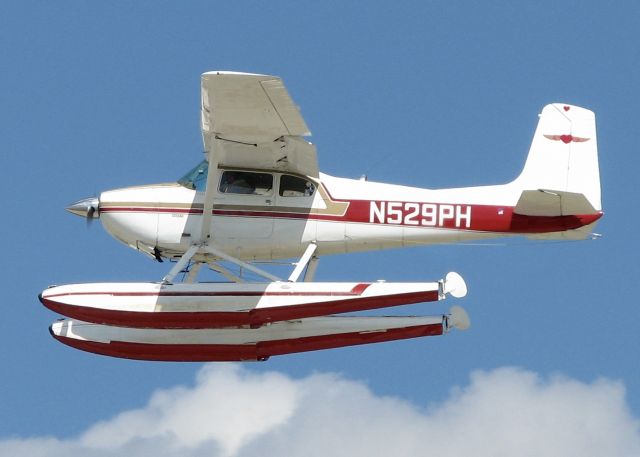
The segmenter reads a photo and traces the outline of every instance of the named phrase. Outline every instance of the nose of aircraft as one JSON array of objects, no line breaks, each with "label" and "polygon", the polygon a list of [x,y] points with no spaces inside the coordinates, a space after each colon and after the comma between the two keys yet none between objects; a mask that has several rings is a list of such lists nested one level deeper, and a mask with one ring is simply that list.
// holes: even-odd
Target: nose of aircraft
[{"label": "nose of aircraft", "polygon": [[99,216],[99,198],[95,197],[90,197],[75,202],[66,207],[65,209],[70,212],[76,215],[89,219],[98,218]]}]

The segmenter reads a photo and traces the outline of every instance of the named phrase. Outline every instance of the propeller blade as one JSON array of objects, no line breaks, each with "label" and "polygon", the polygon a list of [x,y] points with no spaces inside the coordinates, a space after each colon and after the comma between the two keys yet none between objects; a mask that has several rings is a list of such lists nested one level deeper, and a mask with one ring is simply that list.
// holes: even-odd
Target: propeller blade
[{"label": "propeller blade", "polygon": [[86,222],[87,229],[88,228],[90,228],[93,223],[95,212],[96,214],[96,209],[94,206],[90,206],[87,211]]}]

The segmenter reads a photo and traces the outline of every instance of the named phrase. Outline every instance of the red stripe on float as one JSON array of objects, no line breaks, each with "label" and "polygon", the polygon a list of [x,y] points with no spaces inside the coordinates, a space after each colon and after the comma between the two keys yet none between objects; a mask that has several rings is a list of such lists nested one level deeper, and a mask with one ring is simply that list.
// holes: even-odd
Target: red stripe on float
[{"label": "red stripe on float", "polygon": [[68,317],[92,323],[123,326],[135,328],[190,328],[194,329],[245,326],[258,327],[266,323],[360,311],[425,302],[437,301],[439,297],[438,291],[422,291],[408,293],[322,302],[253,309],[245,312],[238,311],[202,312],[173,312],[159,311],[149,312],[114,310],[65,304],[48,298],[39,297],[43,305],[53,311]]},{"label": "red stripe on float", "polygon": [[285,296],[289,297],[302,296],[360,296],[372,283],[362,283],[356,285],[349,291],[324,291],[296,292],[291,291],[277,292],[264,291],[248,292],[206,292],[202,291],[186,292],[172,292],[168,291],[150,292],[124,292],[102,291],[70,292],[55,294],[48,294],[47,298],[67,296],[100,295],[104,295],[120,297],[125,297],[129,296],[134,297],[146,296],[169,297],[250,297],[273,296]]},{"label": "red stripe on float", "polygon": [[362,333],[358,332],[330,335],[315,336],[284,340],[266,341],[253,344],[152,344],[117,341],[106,343],[82,340],[56,335],[51,332],[52,336],[64,344],[88,352],[115,357],[140,360],[161,361],[190,361],[194,362],[217,361],[233,361],[266,360],[271,356],[336,348],[356,345],[367,344],[422,337],[442,335],[443,331],[443,325],[439,323],[394,329],[383,331]]}]

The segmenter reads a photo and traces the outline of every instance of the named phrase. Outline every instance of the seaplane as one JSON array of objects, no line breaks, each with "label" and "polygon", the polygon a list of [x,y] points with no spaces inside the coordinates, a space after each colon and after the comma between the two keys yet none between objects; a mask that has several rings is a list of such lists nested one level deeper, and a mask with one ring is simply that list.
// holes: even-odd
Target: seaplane
[{"label": "seaplane", "polygon": [[[420,337],[441,335],[470,326],[465,310],[456,304],[447,313],[428,316],[396,316],[364,315],[356,312],[464,297],[468,288],[460,275],[452,271],[438,281],[413,283],[371,282],[313,282],[320,257],[327,255],[516,236],[544,239],[583,239],[591,237],[602,212],[594,112],[562,102],[543,107],[523,170],[517,178],[508,184],[444,189],[426,189],[330,176],[318,170],[316,147],[306,139],[311,133],[280,77],[266,75],[213,70],[201,76],[201,125],[205,158],[176,182],[115,189],[72,203],[67,210],[88,220],[99,219],[108,233],[122,243],[159,262],[174,263],[163,278],[155,282],[72,284],[48,287],[38,297],[47,308],[66,317],[50,325],[51,336],[66,345],[89,352],[122,358],[163,361],[265,361],[271,356]],[[288,277],[279,277],[263,263],[293,259]],[[203,266],[225,279],[217,282],[197,281]]]}]

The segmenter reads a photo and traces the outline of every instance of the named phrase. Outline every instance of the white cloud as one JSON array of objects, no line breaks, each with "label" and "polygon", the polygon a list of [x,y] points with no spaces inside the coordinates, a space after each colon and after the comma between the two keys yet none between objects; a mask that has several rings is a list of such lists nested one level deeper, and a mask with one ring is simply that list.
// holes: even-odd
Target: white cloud
[{"label": "white cloud", "polygon": [[212,365],[204,367],[198,374],[195,387],[191,389],[180,387],[156,392],[151,398],[146,408],[123,413],[113,419],[94,425],[77,440],[86,448],[117,449],[134,439],[153,440],[160,438],[166,439],[175,449],[196,448],[210,441],[215,442],[223,455],[235,455],[239,447],[259,435],[274,429],[288,420],[293,414],[298,403],[296,382],[278,373],[257,374],[241,369],[238,365],[218,367]]},{"label": "white cloud", "polygon": [[280,373],[257,373],[238,365],[208,365],[199,372],[194,386],[157,391],[144,408],[124,412],[113,418],[90,427],[79,437],[67,441],[49,437],[0,440],[0,456],[63,456],[104,457],[117,455],[140,456],[179,456],[262,457],[266,455],[343,456],[435,455],[439,457],[466,455],[499,457],[504,456],[622,457],[640,456],[640,426],[626,406],[624,388],[621,383],[603,379],[588,384],[559,376],[544,380],[532,372],[511,368],[472,373],[468,386],[453,388],[448,399],[424,409],[398,398],[377,396],[362,383],[331,374],[316,374],[297,380]]}]

